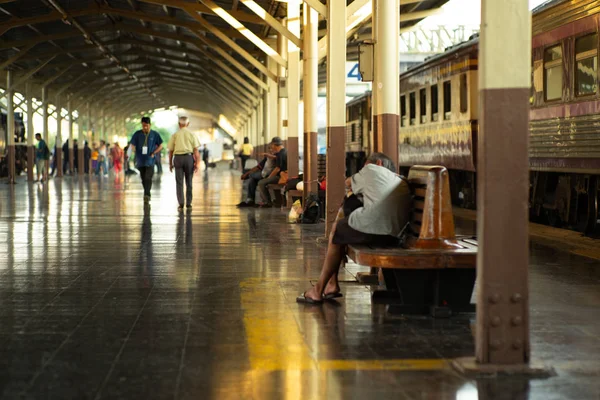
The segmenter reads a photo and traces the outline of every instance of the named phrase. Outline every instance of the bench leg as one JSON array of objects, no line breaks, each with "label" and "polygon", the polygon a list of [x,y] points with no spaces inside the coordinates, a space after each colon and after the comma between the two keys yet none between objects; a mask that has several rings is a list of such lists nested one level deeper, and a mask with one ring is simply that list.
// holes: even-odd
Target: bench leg
[{"label": "bench leg", "polygon": [[356,276],[357,281],[362,284],[371,285],[377,285],[379,284],[379,280],[378,269],[376,268],[370,268],[370,272],[366,273],[367,272],[358,272]]},{"label": "bench leg", "polygon": [[474,312],[474,306],[470,302],[475,281],[475,269],[414,270],[390,269],[383,270],[387,291],[377,291],[373,293],[373,301],[390,304],[387,310],[391,313],[432,315],[439,318],[448,317],[454,313],[463,312]]}]

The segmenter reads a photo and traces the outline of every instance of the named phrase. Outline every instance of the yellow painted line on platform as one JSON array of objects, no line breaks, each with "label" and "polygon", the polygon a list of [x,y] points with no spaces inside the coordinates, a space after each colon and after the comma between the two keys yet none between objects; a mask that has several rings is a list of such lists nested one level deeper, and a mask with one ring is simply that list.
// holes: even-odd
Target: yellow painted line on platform
[{"label": "yellow painted line on platform", "polygon": [[[306,371],[310,370],[329,371],[371,370],[402,371],[420,371],[441,370],[447,368],[447,362],[442,359],[400,359],[378,360],[336,359],[319,359],[311,350],[307,344],[287,300],[280,286],[281,282],[298,281],[294,279],[268,279],[250,278],[240,283],[241,293],[241,302],[244,313],[244,324],[247,341],[250,365],[254,371]],[[323,333],[313,332],[317,336]]]},{"label": "yellow painted line on platform", "polygon": [[397,371],[423,371],[440,370],[445,369],[448,365],[446,361],[442,359],[391,359],[387,360],[322,360],[318,361],[318,370],[374,370]]},{"label": "yellow painted line on platform", "polygon": [[285,299],[278,281],[249,279],[241,283],[241,302],[244,313],[244,323],[247,340],[250,364],[253,370],[266,370],[270,371],[283,370],[309,370],[316,369],[315,360],[309,355],[309,350],[302,335],[299,331],[295,318],[285,303]]}]

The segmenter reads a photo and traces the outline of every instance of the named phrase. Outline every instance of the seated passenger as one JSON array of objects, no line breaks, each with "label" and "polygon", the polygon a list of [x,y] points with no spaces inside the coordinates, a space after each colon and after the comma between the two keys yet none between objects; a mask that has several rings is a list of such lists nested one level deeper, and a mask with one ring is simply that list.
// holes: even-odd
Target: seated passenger
[{"label": "seated passenger", "polygon": [[275,167],[275,157],[272,153],[272,146],[268,144],[268,149],[269,153],[263,153],[264,157],[259,164],[242,175],[240,179],[244,180],[249,179],[247,199],[235,206],[239,208],[250,207],[256,207],[255,198],[255,194],[259,181],[269,176]]},{"label": "seated passenger", "polygon": [[337,277],[340,266],[345,257],[346,245],[393,245],[398,243],[398,239],[409,218],[411,195],[408,183],[397,175],[392,160],[382,153],[373,153],[368,159],[364,167],[356,174],[346,180],[346,186],[348,190],[363,198],[363,204],[350,213],[349,216],[336,220],[331,233],[327,252],[320,276],[316,285],[296,298],[298,303],[320,304],[324,300],[342,297]]},{"label": "seated passenger", "polygon": [[282,173],[283,174],[287,175],[287,149],[284,148],[282,139],[279,137],[274,137],[269,144],[275,156],[275,167],[271,173],[258,182],[258,187],[265,202],[261,207],[269,208],[273,207],[273,203],[271,199],[271,196],[267,187],[270,184],[276,184],[280,181]]}]

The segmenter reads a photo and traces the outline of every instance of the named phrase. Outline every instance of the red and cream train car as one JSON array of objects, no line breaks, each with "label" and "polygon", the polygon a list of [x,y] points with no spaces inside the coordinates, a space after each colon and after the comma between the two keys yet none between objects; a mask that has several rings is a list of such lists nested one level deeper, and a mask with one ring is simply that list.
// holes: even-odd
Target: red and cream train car
[{"label": "red and cream train car", "polygon": [[[600,104],[598,56],[600,49],[600,3],[596,0],[555,0],[535,9],[532,18],[532,77],[530,123],[530,159],[531,181],[530,202],[532,218],[586,232],[592,232],[597,228],[600,178]],[[415,164],[440,164],[449,167],[454,203],[471,208],[475,208],[478,122],[478,39],[474,38],[430,59],[400,75],[400,102],[399,163],[402,171]],[[350,104],[355,107],[369,97],[365,96]],[[347,152],[351,156],[354,148],[347,147]]]}]

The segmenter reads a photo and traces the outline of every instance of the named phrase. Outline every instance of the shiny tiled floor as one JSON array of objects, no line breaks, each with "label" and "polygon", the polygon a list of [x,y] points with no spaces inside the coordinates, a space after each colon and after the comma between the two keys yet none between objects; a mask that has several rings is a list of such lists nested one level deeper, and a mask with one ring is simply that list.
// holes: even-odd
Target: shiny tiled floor
[{"label": "shiny tiled floor", "polygon": [[[598,262],[541,247],[532,248],[531,286],[533,358],[554,366],[559,376],[528,382],[513,379],[469,381],[446,366],[450,358],[473,355],[473,341],[470,331],[471,315],[444,320],[386,315],[384,306],[370,304],[369,288],[353,283],[354,265],[343,273],[345,299],[319,307],[298,306],[294,297],[318,276],[323,249],[314,244],[324,227],[289,225],[282,210],[236,210],[241,186],[238,173],[224,168],[196,175],[193,212],[178,215],[172,174],[155,177],[151,208],[145,212],[138,178],[116,183],[111,179],[54,179],[46,186],[21,182],[14,186],[0,184],[0,399],[46,399],[365,399],[600,399],[600,266]],[[473,229],[467,221],[462,229]]]}]

